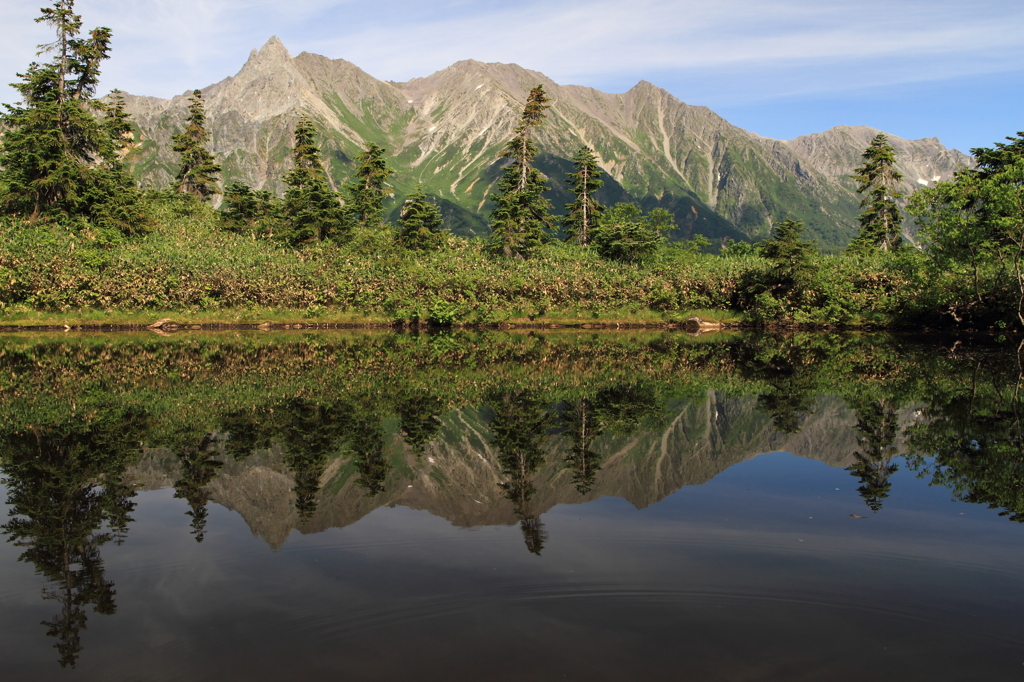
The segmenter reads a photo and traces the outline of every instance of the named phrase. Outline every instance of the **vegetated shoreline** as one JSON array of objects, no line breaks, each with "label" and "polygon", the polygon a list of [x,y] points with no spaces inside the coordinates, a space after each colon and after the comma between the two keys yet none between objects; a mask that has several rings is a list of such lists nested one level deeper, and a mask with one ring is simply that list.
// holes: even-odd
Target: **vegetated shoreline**
[{"label": "vegetated shoreline", "polygon": [[296,250],[245,235],[224,231],[213,209],[198,203],[152,201],[151,231],[130,240],[107,240],[98,235],[76,234],[54,223],[0,219],[0,331],[139,331],[161,320],[199,329],[379,329],[540,329],[556,327],[583,329],[682,329],[692,317],[722,329],[910,331],[961,330],[1016,336],[1003,311],[986,305],[961,304],[975,290],[970,268],[937,268],[916,248],[889,253],[817,255],[799,288],[780,286],[772,261],[753,252],[728,256],[703,254],[685,246],[665,248],[641,264],[608,262],[589,249],[560,243],[545,245],[529,260],[495,259],[486,255],[483,242],[447,236],[435,251],[414,252],[397,245],[392,228],[358,230],[348,244],[318,243]]},{"label": "vegetated shoreline", "polygon": [[[995,333],[995,330],[961,329],[942,329],[926,326],[889,325],[876,323],[853,324],[776,322],[759,322],[746,319],[734,311],[707,311],[679,321],[653,321],[639,317],[620,317],[587,321],[571,320],[563,316],[554,316],[549,319],[514,319],[497,323],[458,323],[443,325],[424,321],[386,320],[379,316],[332,316],[327,314],[316,320],[305,319],[302,310],[278,311],[266,316],[246,314],[247,321],[225,318],[211,317],[209,313],[160,313],[150,314],[140,311],[127,315],[104,311],[89,311],[89,321],[84,321],[80,314],[34,316],[35,321],[22,324],[0,320],[0,334],[44,332],[76,332],[103,333],[148,331],[163,334],[191,331],[210,331],[365,330],[405,332],[435,332],[449,330],[480,331],[544,330],[599,331],[659,330],[684,332],[693,335],[721,332],[744,332],[755,331],[778,332],[932,332],[974,334]],[[96,312],[106,313],[108,320],[96,319]],[[148,317],[152,322],[139,321],[139,317]]]}]

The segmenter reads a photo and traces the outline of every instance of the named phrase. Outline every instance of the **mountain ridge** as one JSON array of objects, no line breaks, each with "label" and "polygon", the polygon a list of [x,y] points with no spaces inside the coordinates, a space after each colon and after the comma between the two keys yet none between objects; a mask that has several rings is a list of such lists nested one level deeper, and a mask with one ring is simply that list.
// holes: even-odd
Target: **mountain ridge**
[{"label": "mountain ridge", "polygon": [[[571,199],[564,181],[573,153],[583,144],[593,147],[609,180],[600,197],[606,203],[630,199],[649,209],[659,205],[672,211],[677,221],[676,239],[701,234],[711,237],[755,240],[767,237],[773,223],[791,216],[804,221],[824,248],[841,248],[855,233],[859,199],[848,176],[860,160],[866,127],[839,126],[784,142],[739,129],[707,107],[690,105],[644,79],[624,93],[614,94],[579,85],[559,85],[545,75],[516,65],[463,60],[432,74],[400,84],[377,80],[351,62],[303,52],[294,57],[276,36],[250,56],[238,73],[204,88],[213,151],[222,163],[225,183],[237,180],[278,193],[284,192],[281,177],[290,166],[291,133],[300,114],[312,115],[319,130],[328,171],[336,188],[349,177],[355,155],[370,141],[386,148],[396,172],[392,207],[419,182],[462,222],[455,232],[469,235],[484,232],[488,195],[500,173],[502,151],[516,124],[529,89],[542,83],[552,100],[547,120],[537,135],[539,168],[552,180],[551,201],[558,208]],[[144,186],[167,186],[176,171],[176,156],[170,150],[170,137],[183,126],[188,94],[169,99],[125,96],[140,139],[127,161]],[[950,178],[970,157],[944,147],[934,138],[912,141],[891,136],[901,170],[908,179],[905,189]]]}]

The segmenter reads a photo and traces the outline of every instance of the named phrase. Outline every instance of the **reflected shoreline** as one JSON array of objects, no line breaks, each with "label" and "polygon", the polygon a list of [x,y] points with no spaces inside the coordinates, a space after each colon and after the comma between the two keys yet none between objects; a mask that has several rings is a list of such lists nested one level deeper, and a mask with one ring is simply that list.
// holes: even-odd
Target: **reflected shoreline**
[{"label": "reflected shoreline", "polygon": [[253,532],[277,549],[294,529],[306,534],[349,525],[384,505],[429,510],[457,526],[520,525],[526,550],[541,557],[553,541],[541,517],[555,505],[615,495],[642,509],[689,485],[699,485],[758,453],[783,450],[845,469],[857,485],[867,515],[884,513],[899,458],[921,476],[949,489],[958,501],[987,505],[1012,521],[1024,521],[1024,439],[1021,358],[1006,349],[916,345],[898,337],[854,335],[738,335],[709,341],[665,333],[618,336],[448,334],[279,339],[231,338],[4,340],[0,362],[0,464],[11,510],[3,533],[51,584],[43,598],[60,603],[59,613],[45,623],[62,667],[76,665],[89,610],[105,616],[116,613],[115,587],[106,578],[99,548],[130,533],[135,491],[171,487],[186,506],[190,532],[197,543],[205,541],[211,501],[240,513]]}]

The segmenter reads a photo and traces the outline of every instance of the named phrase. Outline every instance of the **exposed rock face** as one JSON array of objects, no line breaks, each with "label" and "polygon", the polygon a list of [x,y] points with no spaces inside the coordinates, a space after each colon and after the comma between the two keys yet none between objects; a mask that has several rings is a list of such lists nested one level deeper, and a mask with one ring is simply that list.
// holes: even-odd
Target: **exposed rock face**
[{"label": "exposed rock face", "polygon": [[[795,152],[810,165],[824,174],[840,181],[847,181],[852,169],[862,164],[862,154],[873,138],[882,131],[866,126],[837,126],[827,131],[799,137],[786,143]],[[899,162],[899,169],[904,176],[903,191],[909,194],[921,186],[930,186],[937,182],[950,180],[956,170],[972,163],[972,158],[954,149],[946,149],[937,138],[926,138],[912,141],[888,135]]]},{"label": "exposed rock face", "polygon": [[[499,484],[504,480],[483,411],[463,408],[444,417],[442,430],[419,457],[407,449],[398,433],[388,436],[385,448],[393,467],[381,494],[369,498],[348,455],[332,460],[322,478],[322,489],[317,510],[309,520],[300,519],[294,507],[293,479],[283,462],[280,448],[258,452],[242,462],[227,461],[207,488],[213,501],[242,515],[254,532],[274,547],[282,545],[293,530],[308,533],[350,525],[379,507],[396,504],[427,511],[458,526],[506,525],[517,522],[514,510]],[[585,502],[609,495],[624,498],[639,509],[653,505],[685,486],[704,484],[731,466],[766,452],[786,451],[834,466],[850,465],[858,448],[855,416],[839,398],[821,397],[797,434],[785,435],[772,429],[769,417],[757,409],[755,396],[736,398],[711,390],[703,398],[668,408],[670,416],[661,429],[641,431],[627,437],[609,435],[598,438],[593,447],[603,458],[592,489],[581,496],[564,464],[570,443],[558,434],[547,437],[545,461],[532,479],[536,489],[527,510],[536,517],[558,504]],[[173,485],[178,475],[178,462],[174,456],[160,449],[152,450],[131,470],[129,478],[145,489]]]},{"label": "exposed rock face", "polygon": [[[707,108],[687,105],[660,88],[643,81],[624,94],[610,94],[579,86],[560,86],[542,74],[513,65],[461,61],[432,75],[397,84],[378,81],[349,62],[303,53],[293,58],[276,37],[254,52],[238,74],[204,89],[214,151],[223,162],[225,181],[240,180],[257,187],[282,192],[281,176],[288,169],[292,129],[301,112],[313,116],[321,130],[325,154],[335,186],[349,177],[354,155],[371,140],[387,148],[396,171],[395,192],[400,199],[418,183],[463,217],[456,230],[470,234],[483,228],[479,215],[489,212],[487,198],[500,172],[500,157],[521,112],[528,90],[543,83],[553,102],[537,140],[541,151],[537,165],[551,177],[556,208],[569,200],[563,180],[574,152],[583,144],[593,147],[610,179],[601,198],[606,202],[635,199],[646,207],[665,206],[676,214],[678,238],[700,233],[708,236],[757,239],[768,235],[772,222],[789,217],[801,218],[824,245],[839,247],[855,233],[858,200],[848,179],[873,132],[866,128],[840,128],[786,142],[759,137],[733,126]],[[167,100],[128,96],[128,105],[144,140],[128,159],[145,186],[166,186],[175,173],[177,160],[170,148],[170,137],[181,128],[188,107],[186,94]],[[912,142],[891,138],[900,155],[901,169],[911,182],[947,177],[968,158],[930,139]]]}]

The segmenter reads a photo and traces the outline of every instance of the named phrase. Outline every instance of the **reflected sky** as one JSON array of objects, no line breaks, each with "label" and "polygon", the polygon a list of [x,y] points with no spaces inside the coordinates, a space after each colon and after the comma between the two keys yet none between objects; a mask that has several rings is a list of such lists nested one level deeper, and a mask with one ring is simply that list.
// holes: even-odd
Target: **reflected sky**
[{"label": "reflected sky", "polygon": [[104,549],[108,577],[117,584],[118,613],[89,618],[85,651],[75,672],[59,670],[37,623],[52,614],[37,594],[43,583],[7,544],[0,551],[2,657],[6,679],[273,679],[347,676],[359,679],[522,679],[625,679],[648,675],[681,679],[969,679],[980,671],[993,680],[1021,667],[1024,544],[1020,528],[984,508],[950,501],[948,490],[929,486],[905,470],[896,474],[894,497],[883,513],[858,519],[865,508],[847,471],[776,452],[736,465],[706,484],[686,487],[643,511],[614,496],[583,504],[560,504],[542,516],[550,539],[542,557],[526,551],[517,526],[459,528],[426,512],[399,507],[377,509],[350,526],[309,535],[296,532],[276,551],[253,535],[240,515],[213,504],[204,543],[193,541],[184,502],[167,489],[141,493],[126,544]]},{"label": "reflected sky", "polygon": [[1003,348],[921,345],[890,336],[757,335],[694,339],[680,335],[452,335],[250,336],[0,339],[0,464],[5,501],[0,549],[0,658],[4,680],[435,679],[955,680],[1014,679],[1024,662],[1024,551],[1020,358]]}]

